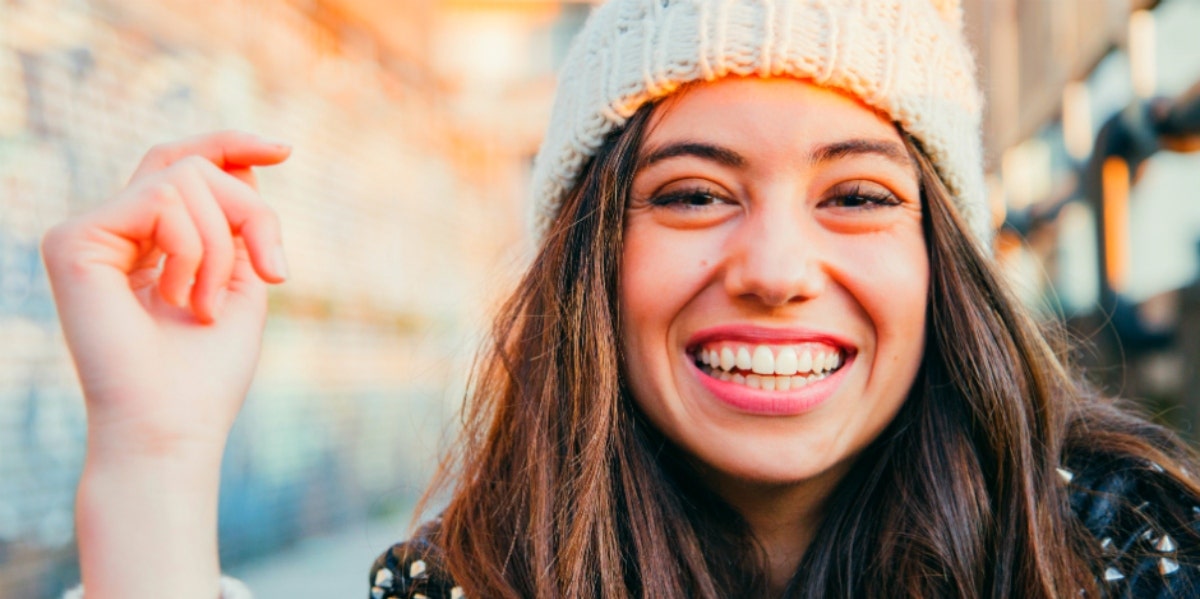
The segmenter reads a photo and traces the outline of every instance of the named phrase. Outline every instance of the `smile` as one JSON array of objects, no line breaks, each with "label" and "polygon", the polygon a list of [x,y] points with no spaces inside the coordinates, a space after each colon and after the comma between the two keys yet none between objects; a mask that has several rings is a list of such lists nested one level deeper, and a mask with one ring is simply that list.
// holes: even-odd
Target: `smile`
[{"label": "smile", "polygon": [[769,391],[787,391],[801,388],[824,379],[839,369],[844,363],[844,350],[822,343],[812,343],[777,345],[724,342],[706,344],[694,350],[693,358],[697,367],[705,374],[713,378],[754,389]]}]

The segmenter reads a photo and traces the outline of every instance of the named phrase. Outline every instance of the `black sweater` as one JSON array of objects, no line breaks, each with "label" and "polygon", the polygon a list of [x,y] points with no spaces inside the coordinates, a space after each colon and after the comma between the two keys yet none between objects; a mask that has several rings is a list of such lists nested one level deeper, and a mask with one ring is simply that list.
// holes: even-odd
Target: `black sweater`
[{"label": "black sweater", "polygon": [[[1071,489],[1070,502],[1073,513],[1094,538],[1099,548],[1095,571],[1106,597],[1138,599],[1200,598],[1200,511],[1200,501],[1184,492],[1156,465],[1124,460],[1081,459],[1058,471]],[[436,546],[430,540],[436,531],[437,521],[424,526],[413,539],[393,546],[376,559],[370,573],[370,599],[412,598],[459,599],[465,596],[452,580]]]}]

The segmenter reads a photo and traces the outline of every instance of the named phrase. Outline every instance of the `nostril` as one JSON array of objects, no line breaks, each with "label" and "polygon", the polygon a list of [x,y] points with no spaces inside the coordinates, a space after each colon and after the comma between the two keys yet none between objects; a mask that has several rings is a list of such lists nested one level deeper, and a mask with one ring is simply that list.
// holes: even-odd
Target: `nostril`
[{"label": "nostril", "polygon": [[726,288],[731,296],[772,307],[777,307],[814,298],[822,293],[826,285],[826,274],[820,265],[812,261],[776,257],[771,259],[745,260],[738,264],[732,265],[726,279]]}]

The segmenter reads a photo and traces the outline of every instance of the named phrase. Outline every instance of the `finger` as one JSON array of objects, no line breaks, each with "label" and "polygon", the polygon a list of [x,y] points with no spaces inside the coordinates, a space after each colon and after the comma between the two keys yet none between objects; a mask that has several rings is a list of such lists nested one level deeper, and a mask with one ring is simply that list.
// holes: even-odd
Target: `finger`
[{"label": "finger", "polygon": [[292,150],[287,144],[270,140],[245,132],[231,130],[213,133],[158,145],[152,148],[142,160],[131,179],[135,180],[166,168],[188,156],[199,156],[211,162],[220,169],[272,165],[284,161]]},{"label": "finger", "polygon": [[[110,280],[111,285],[121,281],[132,289],[143,287],[148,276],[158,284],[158,291],[166,302],[185,306],[191,282],[202,257],[202,244],[180,192],[167,180],[156,176],[125,189],[115,198],[48,230],[42,244],[43,256],[52,281]],[[75,285],[55,284],[56,298],[61,291],[66,301],[76,301],[68,296]],[[91,299],[80,296],[79,300],[87,304]]]},{"label": "finger", "polygon": [[267,291],[267,285],[256,271],[247,248],[243,239],[239,236],[235,241],[235,262],[233,274],[228,287],[229,293],[225,299],[227,304],[242,301],[248,301],[256,305],[261,305],[266,299]]},{"label": "finger", "polygon": [[202,243],[203,255],[190,295],[190,300],[193,311],[202,322],[211,322],[217,318],[218,293],[225,288],[233,272],[235,256],[231,225],[215,198],[202,173],[203,168],[213,168],[203,158],[192,156],[178,162],[166,171],[180,190]]},{"label": "finger", "polygon": [[252,168],[248,167],[228,167],[223,170],[232,176],[246,183],[248,186],[257,191],[258,187],[257,178]]},{"label": "finger", "polygon": [[264,280],[271,283],[282,283],[287,277],[288,273],[282,245],[281,229],[277,215],[255,190],[242,181],[208,163],[197,163],[198,169],[203,175],[229,223],[233,233],[244,240],[250,261],[256,273]]},{"label": "finger", "polygon": [[128,274],[129,285],[131,290],[136,291],[157,283],[161,272],[161,268],[164,256],[161,251],[155,247],[146,252],[136,263]]},{"label": "finger", "polygon": [[235,237],[235,263],[234,272],[226,292],[223,297],[220,312],[222,325],[245,331],[262,329],[265,324],[268,299],[268,285],[256,272],[243,241],[240,237]]},{"label": "finger", "polygon": [[153,234],[154,243],[166,256],[159,282],[159,292],[166,301],[178,307],[187,307],[190,289],[203,256],[203,245],[181,193],[174,185],[165,182],[152,187],[150,199],[157,205]]},{"label": "finger", "polygon": [[162,251],[156,247],[150,247],[138,258],[133,269],[145,269],[158,270],[161,268],[163,257]]}]

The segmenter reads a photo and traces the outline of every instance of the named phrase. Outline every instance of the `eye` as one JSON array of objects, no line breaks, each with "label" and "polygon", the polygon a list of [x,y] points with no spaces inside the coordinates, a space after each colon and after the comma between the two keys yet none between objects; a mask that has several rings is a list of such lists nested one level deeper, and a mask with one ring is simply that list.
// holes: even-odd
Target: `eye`
[{"label": "eye", "polygon": [[670,191],[650,198],[650,204],[657,207],[663,207],[689,209],[699,209],[723,203],[730,202],[715,191],[705,187],[693,187]]},{"label": "eye", "polygon": [[839,185],[831,190],[829,196],[821,202],[820,206],[861,210],[869,210],[901,205],[903,201],[893,193],[882,186],[860,182],[853,182]]},{"label": "eye", "polygon": [[631,194],[628,201],[631,214],[646,214],[653,222],[665,227],[684,230],[700,229],[715,226],[738,214],[741,204],[737,196],[721,185],[700,177],[677,179],[657,187],[653,192],[642,195]]}]

